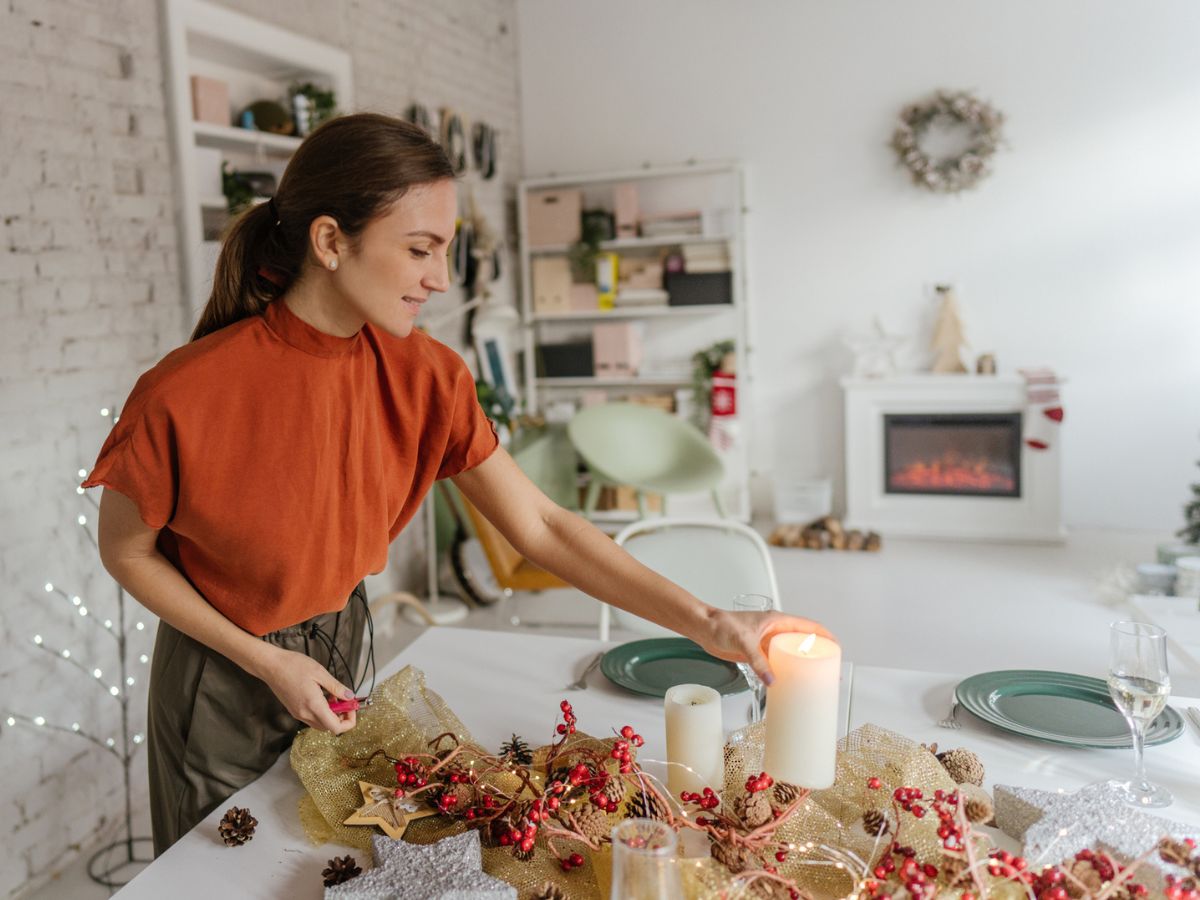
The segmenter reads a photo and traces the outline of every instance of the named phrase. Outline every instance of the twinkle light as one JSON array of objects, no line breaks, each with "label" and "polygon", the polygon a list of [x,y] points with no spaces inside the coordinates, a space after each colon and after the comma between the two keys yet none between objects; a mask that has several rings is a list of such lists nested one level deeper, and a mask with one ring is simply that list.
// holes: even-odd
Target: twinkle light
[{"label": "twinkle light", "polygon": [[78,722],[74,722],[71,726],[72,731],[77,732],[81,731],[81,727]]},{"label": "twinkle light", "polygon": [[72,599],[72,603],[77,607],[81,605],[82,601],[80,597],[74,596]]},{"label": "twinkle light", "polygon": [[104,622],[104,627],[107,629],[111,629],[113,624],[111,620],[112,619],[106,619]]},{"label": "twinkle light", "polygon": [[138,744],[142,743],[144,739],[144,735],[140,733],[136,733],[132,738],[133,743]]},{"label": "twinkle light", "polygon": [[139,657],[139,661],[144,664],[148,663],[149,659],[148,655],[142,653]]},{"label": "twinkle light", "polygon": [[88,473],[86,469],[78,469],[78,477],[82,478],[86,477]]},{"label": "twinkle light", "polygon": [[44,726],[46,721],[44,717],[40,716],[36,716],[33,721],[36,725],[40,726]]},{"label": "twinkle light", "polygon": [[85,490],[82,486],[78,486],[76,489],[76,494],[81,495],[85,494]]},{"label": "twinkle light", "polygon": [[102,676],[102,670],[98,668],[94,668],[92,675],[97,679],[100,679]]},{"label": "twinkle light", "polygon": [[63,649],[61,652],[62,657],[65,659],[69,659],[71,654],[69,649]]},{"label": "twinkle light", "polygon": [[44,587],[45,591],[48,593],[53,592],[54,588],[54,584],[47,582]]},{"label": "twinkle light", "polygon": [[105,743],[108,747],[112,748],[115,744],[115,739],[111,738],[106,739]]},{"label": "twinkle light", "polygon": [[136,630],[143,631],[145,627],[143,622],[138,621],[135,626]]},{"label": "twinkle light", "polygon": [[77,521],[79,525],[83,526],[87,524],[87,517],[81,514],[78,518]]},{"label": "twinkle light", "polygon": [[86,607],[81,606],[79,609],[79,615],[86,617],[88,612]]},{"label": "twinkle light", "polygon": [[110,413],[110,411],[107,407],[100,409],[100,415],[107,417]]},{"label": "twinkle light", "polygon": [[109,691],[111,695],[115,697],[119,695],[120,692],[118,687],[114,685],[114,686],[110,687]]},{"label": "twinkle light", "polygon": [[31,639],[35,645],[41,646],[43,643],[43,639],[41,635],[36,635]]},{"label": "twinkle light", "polygon": [[7,725],[11,727],[15,725],[16,721],[14,717],[10,716],[6,719]]},{"label": "twinkle light", "polygon": [[127,686],[133,686],[135,683],[135,679],[131,676],[127,677],[125,682]]}]

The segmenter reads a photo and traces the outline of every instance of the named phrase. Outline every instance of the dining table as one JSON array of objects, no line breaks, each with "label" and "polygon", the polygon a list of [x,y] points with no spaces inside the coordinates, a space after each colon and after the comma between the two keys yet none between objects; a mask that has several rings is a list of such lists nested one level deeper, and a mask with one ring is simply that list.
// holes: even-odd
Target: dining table
[{"label": "dining table", "polygon": [[[611,683],[600,670],[591,671],[583,689],[567,689],[599,654],[616,646],[591,639],[457,628],[430,628],[379,670],[380,681],[408,665],[424,671],[427,687],[442,697],[480,745],[494,748],[517,733],[532,746],[552,742],[561,699],[570,699],[581,731],[602,736],[629,723],[645,740],[639,759],[664,760],[666,744],[662,698],[630,692]],[[238,791],[117,892],[121,900],[185,900],[220,897],[306,900],[323,896],[322,873],[330,858],[352,852],[368,865],[367,854],[332,844],[314,845],[304,833],[297,807],[305,792],[285,753],[261,776]],[[917,742],[970,748],[985,762],[985,787],[1001,784],[1054,791],[1072,791],[1092,782],[1130,777],[1133,766],[1132,749],[1094,749],[1053,744],[1000,729],[959,708],[953,717],[959,728],[941,727],[951,709],[955,686],[969,673],[938,673],[842,663],[838,716],[841,735],[868,723],[894,731]],[[1177,739],[1146,749],[1147,777],[1171,790],[1175,802],[1161,814],[1174,820],[1200,823],[1200,730],[1189,726]],[[218,822],[232,805],[248,809],[259,821],[251,841],[228,848],[218,834]],[[747,691],[722,697],[723,724],[727,732],[746,726],[751,706]],[[1171,696],[1170,704],[1177,708],[1200,705],[1200,699]],[[1016,850],[1015,843],[991,829],[1001,845]]]}]

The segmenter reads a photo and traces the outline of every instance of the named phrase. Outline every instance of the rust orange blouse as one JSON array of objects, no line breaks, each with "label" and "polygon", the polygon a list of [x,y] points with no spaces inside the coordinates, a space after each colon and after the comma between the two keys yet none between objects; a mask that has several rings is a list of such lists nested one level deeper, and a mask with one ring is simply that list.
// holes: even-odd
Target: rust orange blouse
[{"label": "rust orange blouse", "polygon": [[488,458],[499,442],[477,399],[472,375],[456,352],[419,331],[401,340],[367,325],[351,338],[319,332],[276,301],[261,315],[242,320],[170,353],[138,380],[83,487],[104,485],[134,500],[145,523],[159,530],[158,547],[214,607],[245,630],[258,636],[343,607],[354,586],[366,575],[385,569],[389,544],[415,514],[434,481],[468,470]]}]

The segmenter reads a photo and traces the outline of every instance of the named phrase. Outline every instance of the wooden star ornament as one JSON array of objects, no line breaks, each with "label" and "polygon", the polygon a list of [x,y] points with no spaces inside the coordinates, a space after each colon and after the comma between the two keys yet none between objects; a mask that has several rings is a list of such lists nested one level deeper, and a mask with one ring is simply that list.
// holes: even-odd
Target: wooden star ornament
[{"label": "wooden star ornament", "polygon": [[409,823],[415,820],[436,814],[436,810],[424,807],[416,801],[401,794],[397,796],[396,789],[378,785],[359,780],[358,784],[363,796],[363,804],[342,823],[348,825],[378,825],[390,838],[401,839]]}]

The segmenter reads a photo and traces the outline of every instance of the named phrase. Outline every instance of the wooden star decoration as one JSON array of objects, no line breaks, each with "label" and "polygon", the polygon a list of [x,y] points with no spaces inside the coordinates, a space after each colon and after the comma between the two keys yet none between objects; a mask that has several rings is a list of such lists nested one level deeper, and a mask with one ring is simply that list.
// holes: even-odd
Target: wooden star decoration
[{"label": "wooden star decoration", "polygon": [[874,317],[871,333],[847,335],[843,337],[843,343],[854,355],[854,375],[860,377],[882,377],[897,371],[896,352],[908,342],[908,338],[887,333],[879,317]]},{"label": "wooden star decoration", "polygon": [[426,845],[397,841],[378,834],[372,836],[372,848],[375,867],[348,881],[326,889],[325,900],[482,900],[518,900],[515,887],[483,872],[479,832],[472,830]]},{"label": "wooden star decoration", "polygon": [[382,786],[359,780],[358,784],[362,793],[363,804],[342,823],[348,825],[377,825],[391,838],[400,839],[411,821],[436,814],[436,810],[424,807],[417,802],[403,795],[397,796],[395,789]]}]

